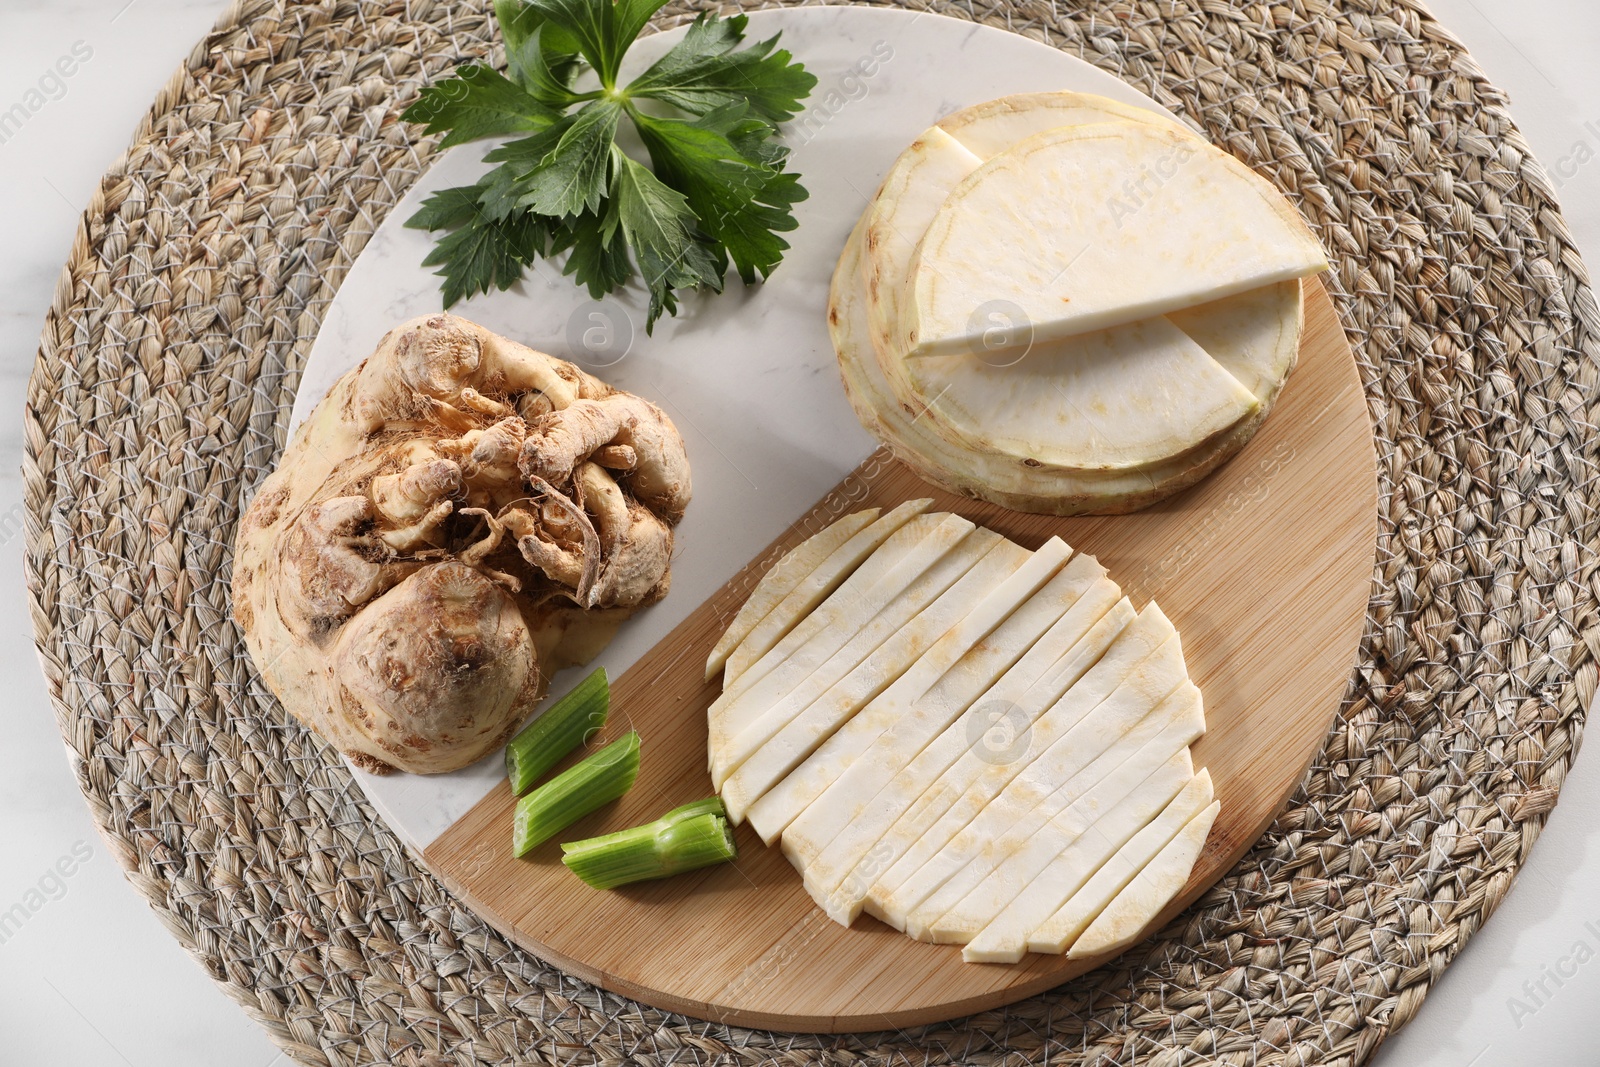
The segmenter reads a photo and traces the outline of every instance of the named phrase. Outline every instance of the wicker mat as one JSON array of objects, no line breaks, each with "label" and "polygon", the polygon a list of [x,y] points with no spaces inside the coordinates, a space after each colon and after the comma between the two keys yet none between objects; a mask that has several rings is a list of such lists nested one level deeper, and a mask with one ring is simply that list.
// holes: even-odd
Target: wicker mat
[{"label": "wicker mat", "polygon": [[1050,1062],[1056,1064],[1358,1064],[1413,1014],[1433,981],[1504,897],[1558,795],[1596,682],[1596,305],[1548,180],[1474,62],[1416,0],[1152,0],[1110,3],[935,3],[932,9],[1034,35],[1120,75],[1188,118],[1290,192],[1331,252],[1333,286],[1359,359],[1379,443],[1382,513],[1370,621],[1340,720],[1291,807],[1233,872],[1158,938],[1105,969],[1011,1008],[914,1031],[831,1038],[735,1030],[645,1008],[566,977],[499,938],[411,860],[370,809],[333,751],[286,718],[253,675],[227,602],[230,547],[240,508],[280,451],[298,373],[343,275],[434,150],[396,116],[423,83],[492,50],[487,0],[245,0],[191,53],[87,208],[46,327],[26,409],[27,568],[40,653],[78,781],[113,852],[177,938],[293,1058],[306,1064],[471,1065],[553,1060],[657,1063]]}]

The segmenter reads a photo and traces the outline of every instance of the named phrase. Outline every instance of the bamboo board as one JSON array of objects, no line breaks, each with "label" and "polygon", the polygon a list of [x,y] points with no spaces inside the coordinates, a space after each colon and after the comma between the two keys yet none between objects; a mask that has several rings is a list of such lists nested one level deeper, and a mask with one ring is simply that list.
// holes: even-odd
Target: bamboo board
[{"label": "bamboo board", "polygon": [[[1192,749],[1196,766],[1209,766],[1223,809],[1188,885],[1151,933],[1223,875],[1263,832],[1294,788],[1329,730],[1355,662],[1372,577],[1377,525],[1376,461],[1365,402],[1352,354],[1321,282],[1306,284],[1306,327],[1298,366],[1262,430],[1235,459],[1193,489],[1132,516],[1063,519],[1021,514],[936,491],[880,450],[617,681],[605,739],[632,728],[643,736],[644,757],[637,785],[622,801],[572,826],[568,840],[636,824],[712,791],[706,768],[706,711],[720,684],[701,680],[707,653],[754,583],[784,551],[842,513],[923,496],[1032,548],[1054,534],[1099,558],[1137,606],[1156,598],[1182,635],[1191,676],[1204,693],[1209,731]],[[746,826],[738,829],[739,858],[734,864],[608,892],[590,890],[564,869],[553,840],[520,861],[509,852],[513,799],[503,783],[427,848],[422,859],[451,889],[513,941],[572,974],[655,1006],[724,1022],[790,1031],[867,1031],[939,1021],[1009,1003],[1058,984],[1105,961],[1029,955],[1016,965],[965,964],[958,947],[920,944],[866,916],[846,930],[816,909],[787,860]]]}]

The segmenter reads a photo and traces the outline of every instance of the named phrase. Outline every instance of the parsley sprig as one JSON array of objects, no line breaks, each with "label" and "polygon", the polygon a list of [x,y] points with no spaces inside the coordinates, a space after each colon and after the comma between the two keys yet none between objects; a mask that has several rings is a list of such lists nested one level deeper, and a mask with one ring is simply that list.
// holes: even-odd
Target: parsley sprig
[{"label": "parsley sprig", "polygon": [[[817,80],[772,38],[743,47],[746,16],[699,15],[680,42],[629,84],[618,85],[623,56],[665,0],[495,0],[495,10],[506,44],[509,77],[483,65],[468,65],[427,89],[402,117],[443,136],[444,147],[487,137],[512,137],[484,157],[496,166],[474,185],[444,189],[429,197],[407,226],[444,232],[423,265],[439,268],[445,307],[475,293],[511,287],[535,258],[568,254],[564,269],[596,299],[641,275],[651,297],[646,328],[677,309],[677,290],[702,287],[721,292],[730,261],[746,285],[770,274],[789,245],[779,234],[796,228],[792,207],[807,196],[796,175],[785,171],[787,150],[775,140],[778,125],[796,114]],[[625,153],[616,141],[626,119],[649,159],[649,166]],[[575,88],[584,69],[594,72],[600,87],[585,91]]]}]

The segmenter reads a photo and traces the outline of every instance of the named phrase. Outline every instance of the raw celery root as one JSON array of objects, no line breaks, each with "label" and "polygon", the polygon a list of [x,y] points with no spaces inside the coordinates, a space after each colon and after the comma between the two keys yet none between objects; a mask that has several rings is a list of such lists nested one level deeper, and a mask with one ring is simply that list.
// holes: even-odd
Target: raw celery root
[{"label": "raw celery root", "polygon": [[533,709],[553,672],[596,655],[623,619],[667,592],[673,533],[691,493],[688,462],[677,431],[660,409],[560,361],[448,314],[409,321],[385,336],[372,356],[338,381],[297,434],[241,519],[234,561],[233,610],[264,680],[288,710],[367,770],[436,773],[464,767],[503,744]]}]

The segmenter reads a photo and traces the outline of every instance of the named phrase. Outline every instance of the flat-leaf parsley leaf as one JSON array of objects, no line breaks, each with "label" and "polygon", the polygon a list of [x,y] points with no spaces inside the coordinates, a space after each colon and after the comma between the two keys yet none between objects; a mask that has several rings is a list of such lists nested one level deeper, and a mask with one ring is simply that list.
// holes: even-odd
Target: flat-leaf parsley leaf
[{"label": "flat-leaf parsley leaf", "polygon": [[[771,274],[789,246],[779,234],[795,229],[793,206],[807,197],[795,174],[786,171],[787,149],[776,140],[778,125],[796,114],[817,80],[772,38],[744,46],[745,16],[699,15],[682,40],[632,82],[619,84],[623,57],[665,0],[495,0],[494,9],[506,43],[508,75],[474,63],[426,89],[403,116],[453,145],[485,137],[511,138],[484,157],[496,166],[475,185],[440,190],[406,224],[443,234],[423,265],[439,267],[445,307],[476,293],[511,287],[535,258],[568,254],[565,271],[597,298],[641,277],[650,294],[647,330],[662,313],[675,314],[679,289],[721,289],[730,262],[747,285]],[[625,119],[648,155],[648,164],[625,153],[616,140]],[[600,87],[580,91],[578,77],[591,71]]]}]

